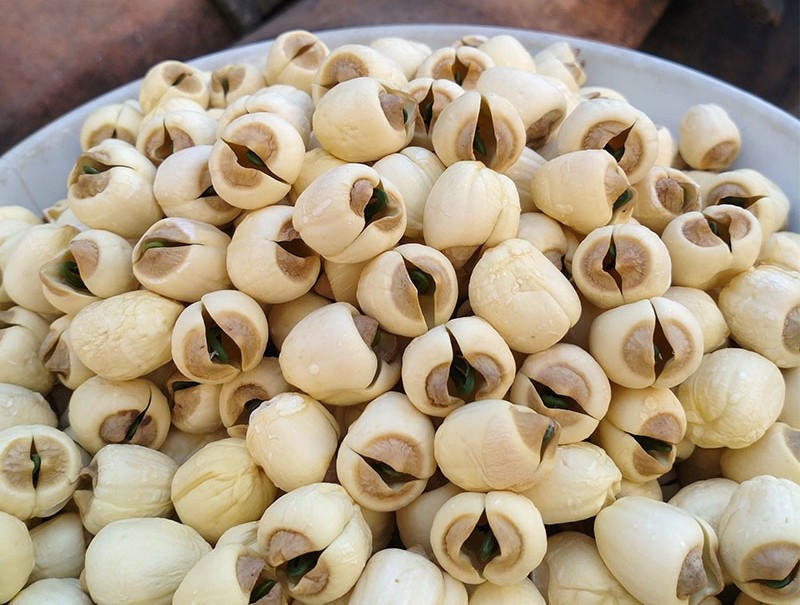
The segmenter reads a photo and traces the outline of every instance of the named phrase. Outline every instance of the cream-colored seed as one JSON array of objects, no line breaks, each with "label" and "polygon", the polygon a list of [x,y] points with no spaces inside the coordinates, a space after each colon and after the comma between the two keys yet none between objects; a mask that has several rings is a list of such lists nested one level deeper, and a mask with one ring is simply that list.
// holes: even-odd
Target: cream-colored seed
[{"label": "cream-colored seed", "polygon": [[738,482],[742,482],[760,475],[770,475],[789,479],[800,484],[800,430],[791,427],[784,423],[777,421],[771,425],[760,439],[747,447],[739,449],[727,449],[721,456],[720,463],[723,476]]},{"label": "cream-colored seed", "polygon": [[[170,409],[166,398],[153,382],[144,378],[139,378],[122,381],[109,380],[97,375],[86,380],[73,391],[69,399],[68,418],[71,431],[75,439],[89,454],[94,455],[105,445],[127,443],[158,449],[166,438],[170,425]],[[104,405],[98,406],[96,401],[103,401]]]},{"label": "cream-colored seed", "polygon": [[588,438],[595,430],[599,422],[606,415],[611,397],[611,386],[600,365],[583,348],[562,341],[540,352],[530,355],[523,360],[515,377],[507,399],[516,404],[524,405],[557,421],[560,427],[559,444],[576,443]]},{"label": "cream-colored seed", "polygon": [[696,371],[678,386],[677,395],[686,412],[688,437],[697,445],[704,448],[744,448],[760,439],[780,414],[785,396],[785,385],[780,370],[769,360],[754,352],[744,349],[724,348],[705,355]]},{"label": "cream-colored seed", "polygon": [[679,127],[678,148],[681,156],[691,168],[702,170],[722,170],[728,168],[738,155],[741,145],[741,135],[736,125],[722,106],[714,104],[699,104],[689,107],[682,116]]},{"label": "cream-colored seed", "polygon": [[409,549],[422,549],[428,558],[433,559],[434,555],[430,539],[430,532],[434,517],[443,504],[453,496],[463,491],[453,483],[448,482],[441,486],[425,491],[409,504],[395,512],[397,527],[402,543]]},{"label": "cream-colored seed", "polygon": [[331,303],[331,300],[312,291],[305,294],[291,301],[272,305],[269,311],[268,317],[271,342],[280,350],[288,334],[297,322],[311,312]]},{"label": "cream-colored seed", "polygon": [[0,431],[14,426],[21,425],[41,424],[53,427],[57,427],[57,418],[55,413],[48,402],[41,393],[32,390],[12,383],[0,383]]},{"label": "cream-colored seed", "polygon": [[138,518],[116,521],[103,528],[90,543],[87,549],[83,580],[93,601],[98,605],[134,605],[145,602],[154,605],[170,605],[174,594],[186,573],[207,553],[211,550],[211,546],[191,527],[173,520],[158,518]]},{"label": "cream-colored seed", "polygon": [[446,79],[454,82],[466,90],[474,89],[478,78],[483,71],[495,65],[494,61],[489,54],[475,47],[467,45],[460,46],[448,46],[435,49],[430,54],[420,65],[415,75],[416,78],[429,77],[435,79]]},{"label": "cream-colored seed", "polygon": [[800,521],[796,512],[800,507],[800,485],[791,480],[762,475],[741,483],[733,492],[719,522],[719,539],[721,560],[726,571],[741,590],[756,600],[769,603],[795,603],[800,593],[800,575],[797,570],[800,559]]},{"label": "cream-colored seed", "polygon": [[566,530],[548,537],[547,550],[542,563],[530,576],[547,600],[550,605],[571,605],[578,603],[589,605],[603,605],[608,602],[624,605],[640,605],[640,602],[632,597],[613,575],[601,558],[594,539],[583,533],[571,530]]},{"label": "cream-colored seed", "polygon": [[444,417],[457,408],[471,401],[504,397],[513,382],[515,365],[513,354],[498,332],[486,321],[473,316],[455,318],[415,338],[408,344],[403,353],[401,373],[403,388],[410,400],[420,411],[431,416]]},{"label": "cream-colored seed", "polygon": [[516,187],[520,200],[520,208],[522,213],[531,213],[544,214],[538,212],[531,195],[530,186],[534,172],[547,161],[535,151],[526,146],[517,160],[502,173],[512,179]]},{"label": "cream-colored seed", "polygon": [[266,79],[257,66],[252,63],[245,63],[228,64],[212,72],[210,79],[210,92],[209,103],[210,107],[224,108],[237,99],[243,96],[255,93],[266,86]]},{"label": "cream-colored seed", "polygon": [[[468,601],[467,591],[462,582],[456,580],[423,555],[413,551],[396,548],[387,548],[375,554],[370,558],[349,599],[348,605],[371,605],[379,602],[385,605],[401,605],[405,603],[414,603],[418,605],[438,605],[442,604],[465,605]],[[390,585],[393,590],[386,590]]]},{"label": "cream-colored seed", "polygon": [[596,228],[580,242],[573,255],[571,271],[572,277],[581,294],[598,307],[609,308],[664,294],[671,284],[671,261],[668,249],[655,233],[646,227],[635,224],[624,224]]},{"label": "cream-colored seed", "polygon": [[396,339],[393,335],[379,331],[377,321],[367,315],[361,315],[357,309],[348,303],[341,302],[327,305],[308,314],[293,327],[285,339],[279,356],[280,368],[287,382],[322,402],[337,405],[350,405],[367,401],[392,388],[400,377],[400,358],[396,355]]},{"label": "cream-colored seed", "polygon": [[603,368],[611,381],[629,388],[643,388],[649,386],[670,388],[679,384],[697,369],[703,354],[703,338],[699,323],[689,311],[680,304],[663,297],[656,297],[622,305],[601,313],[591,323],[589,330],[589,351]]},{"label": "cream-colored seed", "polygon": [[334,262],[323,258],[322,265],[322,270],[313,288],[313,292],[331,301],[349,303],[355,307],[359,307],[357,292],[359,280],[363,269],[370,260],[352,263]]},{"label": "cream-colored seed", "polygon": [[701,212],[689,212],[674,218],[665,228],[660,237],[669,251],[672,262],[672,284],[679,286],[685,286],[708,290],[724,284],[733,277],[753,266],[758,256],[762,241],[762,231],[753,215],[738,207],[729,205],[709,206]]},{"label": "cream-colored seed", "polygon": [[204,108],[208,107],[210,95],[209,80],[206,75],[198,69],[180,61],[172,60],[166,60],[155,64],[146,73],[139,89],[139,102],[144,112],[148,113],[159,104],[171,99],[186,99],[194,101]]},{"label": "cream-colored seed", "polygon": [[742,346],[759,353],[780,367],[785,368],[800,366],[800,272],[767,265],[761,265],[740,274],[730,281],[720,292],[718,300],[719,307],[731,331],[731,337]]},{"label": "cream-colored seed", "polygon": [[571,43],[564,41],[557,41],[548,45],[533,56],[537,69],[537,73],[549,75],[562,81],[571,90],[577,91],[585,82],[587,77],[579,57],[579,52]]},{"label": "cream-colored seed", "polygon": [[583,149],[603,149],[613,156],[627,176],[629,183],[634,184],[643,178],[654,165],[658,151],[658,138],[656,127],[646,114],[624,101],[599,98],[582,102],[565,118],[558,131],[557,140],[558,151],[560,155]]},{"label": "cream-colored seed", "polygon": [[528,408],[497,399],[489,399],[471,403],[450,413],[436,430],[434,441],[434,453],[440,469],[448,479],[463,489],[482,492],[495,490],[523,491],[533,486],[539,477],[544,476],[555,464],[559,427],[555,421]]},{"label": "cream-colored seed", "polygon": [[382,180],[379,174],[372,168],[363,164],[347,164],[331,169],[317,177],[297,198],[292,223],[304,242],[323,257],[334,262],[355,263],[365,261],[394,246],[405,232],[406,222],[405,206],[398,189],[388,180]]},{"label": "cream-colored seed", "polygon": [[179,370],[186,376],[198,382],[220,384],[232,379],[242,371],[250,370],[257,366],[263,357],[268,341],[268,324],[266,316],[258,302],[239,290],[218,290],[203,295],[201,299],[183,310],[175,323],[171,338],[172,358]]},{"label": "cream-colored seed", "polygon": [[35,554],[35,564],[30,576],[29,582],[50,578],[78,578],[84,568],[85,562],[85,553],[88,542],[79,514],[72,512],[61,512],[29,530]]},{"label": "cream-colored seed", "polygon": [[444,503],[434,517],[431,529],[431,544],[438,563],[456,579],[468,584],[481,584],[488,581],[500,585],[515,584],[525,579],[540,563],[545,553],[547,542],[544,523],[536,507],[530,500],[522,495],[505,491],[491,491],[487,493],[464,492],[454,496]]},{"label": "cream-colored seed", "polygon": [[251,212],[237,225],[227,251],[227,272],[236,288],[263,304],[277,304],[296,299],[310,290],[318,277],[321,265],[319,256],[304,243],[292,224],[294,209],[290,206],[275,205]]},{"label": "cream-colored seed", "polygon": [[633,185],[637,192],[635,207],[633,213],[634,218],[644,225],[660,235],[669,222],[678,215],[688,212],[698,211],[700,207],[700,187],[685,172],[669,167],[669,164],[661,165],[656,164],[638,181]]},{"label": "cream-colored seed", "polygon": [[171,423],[177,429],[190,433],[212,433],[220,429],[223,425],[220,413],[220,401],[221,385],[199,383],[191,380],[176,370],[167,380],[165,389],[171,409]]},{"label": "cream-colored seed", "polygon": [[399,152],[384,157],[373,164],[373,168],[377,171],[381,179],[387,179],[396,185],[403,199],[406,208],[407,222],[404,236],[411,238],[418,238],[422,236],[424,211],[428,196],[434,184],[444,171],[445,167],[436,155],[424,147],[412,146],[407,146]]},{"label": "cream-colored seed", "polygon": [[176,605],[194,605],[224,603],[231,605],[246,605],[250,603],[273,603],[280,604],[279,597],[282,587],[277,583],[267,593],[269,600],[260,599],[253,600],[252,595],[256,594],[256,589],[264,582],[274,581],[271,573],[265,567],[265,563],[258,553],[242,545],[231,544],[226,546],[218,546],[201,558],[185,575],[175,593],[172,603]]},{"label": "cream-colored seed", "polygon": [[228,545],[242,545],[258,553],[263,556],[258,545],[257,538],[258,520],[235,525],[224,532],[217,541],[215,548],[217,548]]},{"label": "cream-colored seed", "polygon": [[630,496],[621,499],[600,511],[595,519],[594,528],[597,547],[603,562],[632,596],[644,603],[687,604],[718,593],[723,588],[722,573],[717,556],[717,538],[710,526],[704,521],[668,504],[637,496]]},{"label": "cream-colored seed", "polygon": [[92,534],[97,534],[99,530],[114,521],[129,518],[154,517],[169,517],[174,510],[170,495],[170,487],[178,465],[165,454],[147,447],[131,444],[109,444],[100,449],[93,458],[90,464],[82,469],[80,478],[91,485],[76,490],[73,497],[80,513],[83,526]]},{"label": "cream-colored seed", "polygon": [[207,444],[230,436],[224,428],[211,433],[189,433],[179,430],[173,424],[168,432],[167,437],[159,450],[167,455],[180,465]]},{"label": "cream-colored seed", "polygon": [[685,437],[687,423],[686,415],[680,401],[669,389],[648,387],[637,389],[629,389],[615,385],[612,389],[611,403],[607,412],[591,439],[604,450],[618,466],[625,478],[640,482],[655,480],[670,471],[675,460],[677,444]]},{"label": "cream-colored seed", "polygon": [[11,246],[3,270],[3,284],[6,294],[11,301],[32,311],[47,314],[56,314],[60,311],[48,301],[44,294],[39,276],[40,268],[57,254],[67,248],[71,239],[79,232],[76,228],[66,225],[43,224],[30,227],[6,243]]},{"label": "cream-colored seed", "polygon": [[[625,95],[615,88],[610,88],[606,86],[589,86],[583,85],[578,89],[578,94],[583,100],[609,99],[623,101],[627,101]],[[664,127],[656,127],[660,129]],[[661,140],[659,137],[659,144]]]},{"label": "cream-colored seed", "polygon": [[48,605],[92,605],[91,599],[81,588],[79,580],[72,578],[63,579],[55,578],[37,580],[18,593],[16,597],[10,601],[9,605],[37,605],[41,603],[48,603]]},{"label": "cream-colored seed", "polygon": [[315,147],[307,151],[304,156],[300,171],[292,186],[288,196],[293,203],[305,189],[319,176],[331,168],[347,164],[347,162],[336,157],[320,147]]},{"label": "cream-colored seed", "polygon": [[544,350],[559,341],[578,320],[581,310],[581,304],[577,294],[567,279],[549,260],[530,243],[525,240],[511,238],[506,240],[485,252],[473,269],[469,283],[469,300],[475,314],[489,322],[503,337],[512,350],[530,354]]},{"label": "cream-colored seed", "polygon": [[340,83],[359,77],[369,77],[380,81],[391,88],[397,90],[402,90],[408,82],[400,66],[394,60],[377,50],[362,44],[346,44],[333,49],[321,62],[314,76],[311,87],[311,92],[315,105],[330,90]]},{"label": "cream-colored seed", "polygon": [[89,227],[111,231],[125,238],[138,238],[151,224],[163,216],[154,196],[153,186],[156,170],[151,161],[130,144],[118,139],[106,139],[79,156],[68,178],[68,206],[80,221]]},{"label": "cream-colored seed", "polygon": [[495,246],[514,236],[518,230],[520,210],[519,196],[511,179],[487,167],[479,161],[459,161],[447,167],[433,185],[426,202],[423,214],[423,236],[426,244],[443,252],[457,270],[467,265],[472,257],[483,247]]},{"label": "cream-colored seed", "polygon": [[312,113],[314,109],[311,97],[306,93],[290,86],[277,84],[265,87],[251,94],[243,96],[229,104],[224,110],[219,118],[217,128],[217,134],[221,135],[232,121],[244,115],[259,113],[272,114],[283,119],[297,130],[305,146],[308,147],[310,141]]},{"label": "cream-colored seed", "polygon": [[75,315],[71,325],[71,342],[78,359],[93,372],[110,380],[126,380],[146,375],[170,360],[170,335],[183,308],[181,304],[146,290],[137,290],[124,293],[90,304]]},{"label": "cream-colored seed", "polygon": [[360,77],[342,82],[319,100],[313,113],[312,126],[315,137],[322,148],[339,158],[349,162],[370,162],[399,151],[410,143],[413,135],[415,102],[413,98],[400,90],[394,89],[374,78]]},{"label": "cream-colored seed", "polygon": [[[654,479],[643,482],[632,481],[623,477],[620,484],[620,489],[616,496],[617,499],[633,495],[644,497],[659,501],[665,501],[665,495],[665,491],[658,479]],[[667,489],[672,489],[671,484]],[[663,476],[669,476],[669,472],[668,474]],[[667,498],[670,494],[666,494]],[[674,489],[678,489],[676,486]]]},{"label": "cream-colored seed", "polygon": [[529,51],[520,42],[517,38],[511,35],[503,34],[500,34],[490,37],[478,46],[478,49],[488,54],[492,59],[496,66],[509,67],[527,71],[533,73],[536,69],[534,60]]},{"label": "cream-colored seed", "polygon": [[39,347],[39,358],[47,369],[52,372],[58,381],[67,388],[74,390],[95,374],[79,359],[72,344],[70,328],[72,324],[72,315],[63,315],[50,324],[50,329]]},{"label": "cream-colored seed", "polygon": [[458,294],[458,283],[455,270],[446,256],[434,248],[420,244],[408,243],[382,253],[367,263],[360,273],[357,290],[357,299],[362,311],[378,320],[382,328],[394,334],[411,337],[420,336],[436,325],[444,324],[451,316],[456,306]]},{"label": "cream-colored seed", "polygon": [[530,186],[533,203],[541,211],[582,234],[587,234],[593,229],[610,223],[615,213],[632,212],[635,190],[630,187],[628,179],[624,172],[617,164],[612,155],[600,149],[587,149],[568,152],[549,160],[534,172]]},{"label": "cream-colored seed", "polygon": [[710,525],[717,535],[719,535],[719,521],[730,500],[732,494],[738,486],[737,482],[727,478],[718,477],[691,482],[683,487],[669,499],[669,504],[676,506],[695,516],[702,518]]},{"label": "cream-colored seed", "polygon": [[142,236],[132,249],[133,273],[138,281],[148,290],[169,298],[184,302],[195,302],[207,293],[230,288],[232,284],[226,268],[227,250],[232,238],[216,227],[198,220],[183,218],[164,218],[153,224]]},{"label": "cream-colored seed", "polygon": [[[371,532],[358,506],[340,485],[329,483],[316,483],[295,489],[277,499],[265,512],[259,521],[258,541],[268,565],[272,566],[292,597],[310,605],[322,605],[342,596],[352,588],[361,575],[371,551],[372,541]],[[308,556],[319,554],[312,559]]]},{"label": "cream-colored seed", "polygon": [[244,209],[257,209],[280,202],[288,193],[292,183],[299,173],[305,151],[305,146],[299,133],[290,123],[275,114],[260,112],[238,117],[228,124],[214,142],[208,161],[209,171],[215,192],[230,205]]},{"label": "cream-colored seed", "polygon": [[681,286],[671,286],[662,296],[679,303],[686,307],[697,319],[703,334],[703,352],[708,353],[723,347],[727,345],[730,329],[716,301],[707,293],[700,289]]},{"label": "cream-colored seed", "polygon": [[245,438],[250,415],[262,402],[292,389],[282,375],[278,359],[268,356],[263,358],[255,368],[240,373],[235,377],[221,385],[218,398],[219,410],[219,415],[230,436]]},{"label": "cream-colored seed", "polygon": [[107,138],[117,138],[134,145],[142,119],[143,113],[134,100],[129,100],[124,102],[103,105],[92,111],[82,122],[80,135],[81,149],[85,151],[95,146]]},{"label": "cream-colored seed", "polygon": [[211,543],[215,543],[221,534],[232,526],[258,519],[275,499],[276,488],[250,454],[244,439],[230,438],[212,442],[206,445],[182,464],[175,473],[171,485],[171,497],[176,512],[183,523],[193,528]]},{"label": "cream-colored seed", "polygon": [[556,461],[552,469],[522,494],[533,502],[542,517],[544,524],[551,525],[584,520],[594,516],[604,507],[612,503],[617,495],[622,477],[620,470],[609,455],[599,446],[586,442],[578,442],[558,446],[556,450]]},{"label": "cream-colored seed", "polygon": [[173,153],[197,145],[212,145],[216,139],[217,121],[207,113],[190,110],[173,110],[148,114],[141,122],[135,143],[137,150],[150,160],[156,167]]},{"label": "cream-colored seed", "polygon": [[26,308],[19,306],[13,306],[8,309],[0,312],[0,353],[5,361],[0,368],[0,381],[12,384],[44,394],[50,393],[55,377],[39,357],[39,351],[48,334],[47,321],[40,315]]},{"label": "cream-colored seed", "polygon": [[292,30],[283,33],[276,38],[267,54],[265,71],[264,75],[268,84],[274,84],[278,83],[291,85],[310,94],[314,77],[322,62],[329,53],[328,47],[315,34],[302,30]]},{"label": "cream-colored seed", "polygon": [[501,172],[513,165],[519,157],[526,142],[526,127],[513,103],[501,95],[492,92],[484,94],[476,90],[471,90],[459,96],[443,108],[432,128],[431,139],[434,150],[445,166],[450,166],[460,161],[479,161],[491,169]]},{"label": "cream-colored seed", "polygon": [[69,501],[75,491],[82,462],[82,451],[65,432],[46,425],[19,425],[0,432],[0,498],[0,510],[12,514],[22,520],[50,516],[61,510]]},{"label": "cream-colored seed", "polygon": [[544,605],[546,601],[531,580],[527,578],[517,583],[503,586],[488,582],[478,585],[473,591],[470,597],[469,605]]},{"label": "cream-colored seed", "polygon": [[11,600],[26,584],[35,564],[33,545],[27,528],[24,523],[15,516],[0,510],[0,532],[4,536],[0,544],[0,599],[7,601]]},{"label": "cream-colored seed", "polygon": [[301,393],[287,392],[278,394],[265,401],[250,414],[246,435],[246,446],[254,460],[264,471],[275,486],[287,492],[302,486],[322,481],[335,457],[340,433],[338,424],[331,414],[318,401]]},{"label": "cream-colored seed", "polygon": [[415,121],[414,134],[411,144],[415,146],[420,146],[432,151],[433,147],[431,137],[434,126],[444,108],[457,98],[464,94],[465,90],[453,81],[442,78],[435,79],[431,77],[419,77],[410,81],[406,90],[416,100],[417,106],[415,113]]},{"label": "cream-colored seed", "polygon": [[374,49],[386,55],[398,64],[406,78],[412,79],[421,64],[432,52],[431,48],[426,44],[405,38],[397,37],[381,37],[370,42],[369,46]]},{"label": "cream-colored seed", "polygon": [[787,196],[775,183],[758,171],[746,168],[710,174],[701,183],[701,193],[705,206],[725,204],[738,206],[746,209],[756,217],[762,228],[764,238],[777,231],[786,228],[789,212],[791,205]]},{"label": "cream-colored seed", "polygon": [[173,153],[159,165],[153,183],[153,194],[166,217],[178,217],[194,219],[216,226],[227,225],[241,213],[242,209],[228,204],[213,188],[208,163],[213,145],[197,145]]},{"label": "cream-colored seed", "polygon": [[390,392],[382,395],[368,403],[359,417],[349,427],[336,455],[336,473],[339,481],[358,504],[367,509],[378,511],[393,511],[409,504],[423,492],[429,479],[436,471],[436,461],[434,457],[434,427],[430,418],[421,412],[403,394]]},{"label": "cream-colored seed", "polygon": [[779,231],[773,233],[764,239],[761,251],[757,260],[757,264],[761,264],[776,265],[785,268],[789,270],[800,271],[800,233],[788,231]]},{"label": "cream-colored seed", "polygon": [[525,144],[532,149],[538,149],[544,145],[557,130],[566,115],[566,100],[562,92],[543,77],[532,72],[518,68],[496,66],[485,70],[478,79],[475,89],[485,94],[491,91],[501,95],[510,101],[518,111],[525,130]]},{"label": "cream-colored seed", "polygon": [[520,216],[519,228],[516,237],[530,242],[552,262],[556,268],[560,270],[564,269],[564,260],[568,246],[567,237],[561,224],[543,213],[532,211],[524,211]]}]

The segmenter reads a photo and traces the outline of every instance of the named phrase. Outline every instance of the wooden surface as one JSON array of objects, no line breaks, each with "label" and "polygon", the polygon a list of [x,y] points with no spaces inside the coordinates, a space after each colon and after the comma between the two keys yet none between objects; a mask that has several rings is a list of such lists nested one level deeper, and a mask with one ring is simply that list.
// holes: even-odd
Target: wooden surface
[{"label": "wooden surface", "polygon": [[[362,25],[435,22],[507,26],[567,34],[638,49],[688,65],[747,90],[800,117],[798,85],[800,78],[800,1],[783,2],[784,10],[771,24],[759,23],[743,11],[743,4],[757,0],[346,0],[142,0],[134,3],[99,0],[62,0],[59,4],[40,0],[0,0],[0,153],[78,104],[141,76],[152,64],[165,59],[187,60],[237,44],[272,38],[291,28],[315,30]],[[278,9],[245,35],[241,30],[251,17],[245,13],[233,15],[223,7],[256,7],[278,5]]]},{"label": "wooden surface", "polygon": [[763,22],[751,11],[744,10],[745,0],[674,0],[639,49],[700,70],[757,95],[782,108],[796,117],[800,117],[800,0],[789,0],[782,3],[783,14],[772,14],[773,22]]},{"label": "wooden surface", "polygon": [[339,27],[396,23],[470,23],[532,29],[578,36],[628,47],[638,47],[669,5],[668,0],[597,0],[590,2],[583,0],[455,0],[440,1],[430,0],[375,0],[343,2],[339,0],[296,0],[287,4],[254,32],[245,37],[246,42],[271,38],[289,29],[327,29]]},{"label": "wooden surface", "polygon": [[205,0],[138,0],[134,2],[99,0],[64,0],[55,3],[48,0],[0,0],[0,154],[27,135],[74,107],[102,93],[142,76],[151,65],[166,58],[188,59],[224,48],[235,42],[238,36],[213,3]]}]

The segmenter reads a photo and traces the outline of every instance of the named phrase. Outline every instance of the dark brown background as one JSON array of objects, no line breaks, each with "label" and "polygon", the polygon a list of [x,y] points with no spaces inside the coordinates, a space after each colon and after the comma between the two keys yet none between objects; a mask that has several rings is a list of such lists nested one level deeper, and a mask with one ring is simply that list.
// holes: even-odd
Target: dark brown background
[{"label": "dark brown background", "polygon": [[99,0],[64,0],[58,4],[43,0],[0,0],[0,153],[66,111],[110,89],[142,76],[150,65],[167,58],[186,60],[241,43],[268,39],[290,28],[315,30],[360,25],[425,22],[484,24],[527,28],[579,36],[636,49],[692,66],[758,95],[794,115],[800,115],[800,0],[563,0],[555,3],[549,0],[311,0],[140,0],[134,3]]}]

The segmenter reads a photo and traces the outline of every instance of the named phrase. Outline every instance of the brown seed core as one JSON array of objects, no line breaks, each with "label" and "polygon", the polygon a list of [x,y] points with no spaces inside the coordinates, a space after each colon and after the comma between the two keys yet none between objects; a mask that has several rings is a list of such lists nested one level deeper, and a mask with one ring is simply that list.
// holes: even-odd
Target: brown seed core
[{"label": "brown seed core", "polygon": [[701,547],[698,546],[689,552],[683,562],[679,575],[676,587],[676,595],[679,599],[683,600],[698,592],[708,585],[708,580],[704,566]]},{"label": "brown seed core", "polygon": [[794,353],[800,353],[800,304],[788,312],[784,324],[782,335],[782,339],[785,347]]}]

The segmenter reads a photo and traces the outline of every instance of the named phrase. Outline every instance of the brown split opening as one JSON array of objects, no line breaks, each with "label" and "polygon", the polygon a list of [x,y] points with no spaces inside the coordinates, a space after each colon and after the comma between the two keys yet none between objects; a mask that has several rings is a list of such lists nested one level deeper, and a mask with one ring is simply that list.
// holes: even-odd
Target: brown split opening
[{"label": "brown split opening", "polygon": [[281,183],[286,183],[286,181],[270,169],[268,165],[272,152],[270,149],[267,154],[262,155],[254,151],[243,145],[225,141],[234,153],[238,164],[242,167],[248,169],[256,170],[269,177]]},{"label": "brown split opening", "polygon": [[656,181],[655,186],[655,192],[661,207],[674,215],[683,214],[687,212],[697,210],[698,206],[696,199],[690,195],[691,189],[689,184],[681,182],[673,178],[665,177]]},{"label": "brown split opening", "polygon": [[531,378],[530,381],[540,400],[543,406],[549,409],[569,411],[582,414],[586,413],[579,403],[574,398],[558,392],[546,384],[537,381]]},{"label": "brown split opening", "polygon": [[617,249],[613,234],[612,234],[609,241],[609,246],[605,255],[602,261],[602,268],[613,280],[619,292],[622,292],[623,284],[623,280],[622,276],[617,269]]},{"label": "brown split opening", "polygon": [[473,530],[461,546],[461,552],[468,557],[471,565],[481,574],[486,566],[491,560],[500,555],[500,546],[488,521],[485,514],[482,514]]},{"label": "brown split opening", "polygon": [[488,166],[492,163],[496,155],[497,149],[497,141],[492,114],[490,108],[482,96],[474,133],[472,145],[473,155],[475,159],[482,162]]},{"label": "brown split opening", "polygon": [[429,329],[435,325],[435,305],[436,283],[432,275],[411,263],[406,260],[404,264],[409,279],[414,286],[417,293],[418,304],[426,324]]},{"label": "brown split opening", "polygon": [[660,376],[666,366],[674,357],[674,352],[672,347],[666,336],[660,321],[656,318],[653,330],[653,348],[654,370],[656,377]]}]

